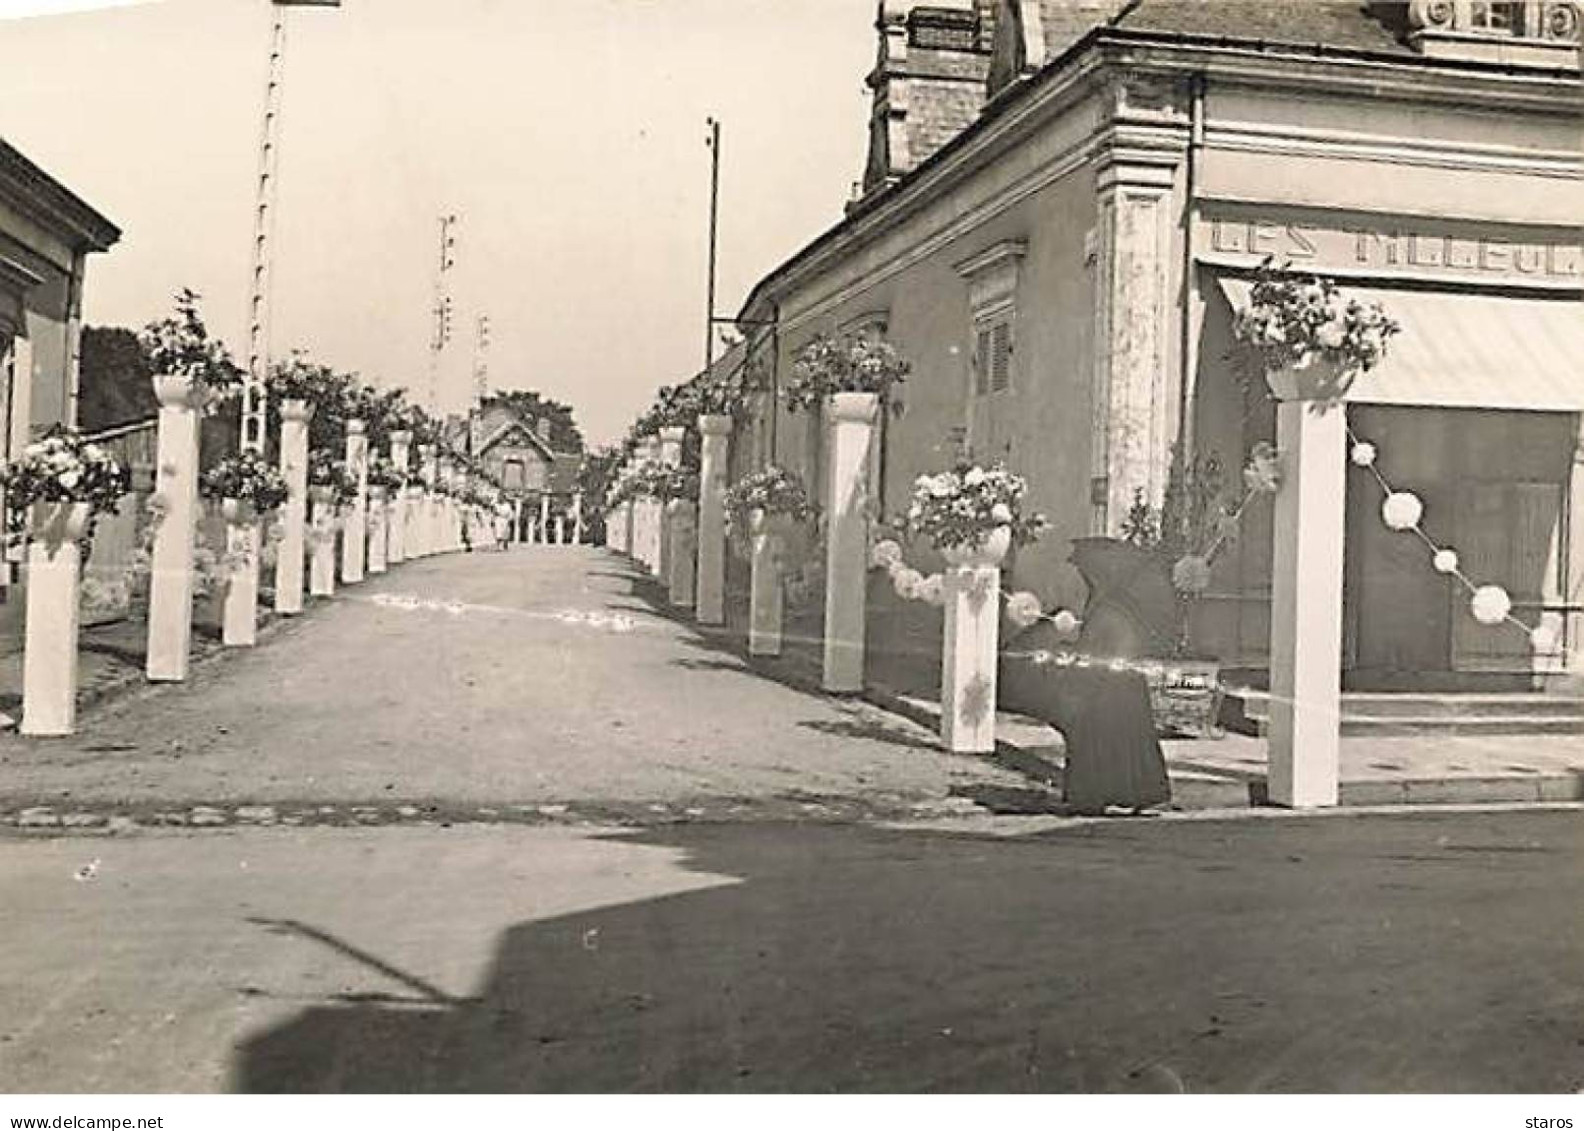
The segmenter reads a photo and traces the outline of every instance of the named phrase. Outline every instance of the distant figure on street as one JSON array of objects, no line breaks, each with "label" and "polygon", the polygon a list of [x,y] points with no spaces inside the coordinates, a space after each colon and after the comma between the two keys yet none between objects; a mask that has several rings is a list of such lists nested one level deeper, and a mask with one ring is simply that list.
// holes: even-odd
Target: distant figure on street
[{"label": "distant figure on street", "polygon": [[493,529],[497,550],[504,551],[508,548],[510,536],[510,521],[508,517],[497,512],[493,519]]}]

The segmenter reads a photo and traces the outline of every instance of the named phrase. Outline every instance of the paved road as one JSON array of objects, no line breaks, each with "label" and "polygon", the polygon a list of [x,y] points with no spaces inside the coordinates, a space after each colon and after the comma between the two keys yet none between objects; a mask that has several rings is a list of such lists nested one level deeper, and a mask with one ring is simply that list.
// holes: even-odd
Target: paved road
[{"label": "paved road", "polygon": [[759,677],[634,597],[632,570],[601,549],[528,547],[504,554],[454,555],[417,562],[341,593],[251,651],[231,653],[198,670],[191,684],[116,703],[86,718],[76,739],[48,742],[0,738],[0,802],[78,806],[111,803],[267,803],[284,801],[542,803],[599,801],[682,802],[710,798],[938,799],[972,784],[1023,784],[981,760],[938,752],[931,734],[864,705],[805,694]]},{"label": "paved road", "polygon": [[853,825],[722,824],[615,833],[525,827],[191,830],[0,843],[0,1082],[6,1090],[805,1090],[1577,1091],[1584,1079],[1584,825],[1577,812],[1101,822],[1010,840]]}]

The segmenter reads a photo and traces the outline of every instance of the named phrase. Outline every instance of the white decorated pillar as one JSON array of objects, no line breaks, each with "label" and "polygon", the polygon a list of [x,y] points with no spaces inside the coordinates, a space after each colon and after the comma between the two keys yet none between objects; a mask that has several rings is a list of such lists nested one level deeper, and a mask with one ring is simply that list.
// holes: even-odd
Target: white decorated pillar
[{"label": "white decorated pillar", "polygon": [[260,517],[251,503],[237,499],[223,499],[221,508],[226,527],[226,556],[229,563],[222,614],[222,639],[227,647],[252,647],[257,641],[257,615],[261,526]]},{"label": "white decorated pillar", "polygon": [[581,492],[577,492],[574,496],[572,513],[573,525],[571,540],[572,544],[579,545],[583,542],[584,536],[583,497]]},{"label": "white decorated pillar", "polygon": [[81,544],[91,513],[86,503],[36,503],[29,512],[29,541],[27,555],[26,618],[23,664],[23,703],[20,733],[40,737],[70,735],[75,729],[80,611]]},{"label": "white decorated pillar", "polygon": [[725,500],[730,438],[733,422],[730,415],[700,415],[701,461],[697,547],[697,593],[696,618],[701,624],[719,625],[725,622],[725,580],[726,546]]},{"label": "white decorated pillar", "polygon": [[1338,800],[1346,452],[1346,413],[1343,404],[1304,399],[1302,390],[1279,386],[1274,376],[1271,383],[1278,394],[1277,441],[1283,477],[1274,501],[1270,666],[1269,793],[1271,802],[1290,807],[1331,806]]},{"label": "white decorated pillar", "polygon": [[878,397],[871,393],[837,393],[828,398],[828,453],[826,513],[827,558],[822,685],[826,691],[849,693],[862,691],[864,679],[867,560],[867,498],[872,434],[877,416]]},{"label": "white decorated pillar", "polygon": [[670,605],[681,608],[692,608],[695,602],[697,506],[691,500],[675,499],[667,504],[667,528],[670,541],[669,559],[672,565],[668,594]]},{"label": "white decorated pillar", "polygon": [[750,516],[751,549],[749,655],[777,656],[781,654],[783,622],[783,590],[781,574],[782,538],[775,521],[768,518],[762,510],[756,508]]},{"label": "white decorated pillar", "polygon": [[1010,529],[1001,526],[978,548],[946,551],[948,565],[941,580],[945,605],[941,677],[941,735],[947,750],[960,753],[990,753],[994,751],[1001,571],[1000,565],[1010,545]]},{"label": "white decorated pillar", "polygon": [[156,491],[164,506],[155,531],[152,554],[148,622],[147,679],[165,682],[186,680],[189,668],[194,584],[194,545],[198,504],[197,480],[202,389],[186,376],[164,375],[153,378],[159,404]]},{"label": "white decorated pillar", "polygon": [[286,399],[281,404],[280,466],[289,493],[281,514],[282,536],[278,546],[275,585],[275,606],[277,613],[288,615],[301,613],[303,609],[307,513],[308,425],[314,412],[312,406],[301,399]]},{"label": "white decorated pillar", "polygon": [[554,532],[555,544],[559,546],[566,544],[566,526],[564,514],[558,514],[555,518]]},{"label": "white decorated pillar", "polygon": [[549,500],[548,495],[542,494],[540,498],[539,516],[537,521],[538,541],[542,544],[549,544]]},{"label": "white decorated pillar", "polygon": [[437,544],[437,519],[438,511],[435,490],[438,480],[438,466],[436,448],[434,444],[420,444],[419,449],[421,474],[424,492],[421,505],[420,520],[417,525],[417,556],[426,557],[435,553]]},{"label": "white decorated pillar", "polygon": [[368,521],[368,554],[367,569],[370,576],[387,573],[389,538],[388,532],[391,504],[387,498],[388,491],[385,486],[374,486],[369,488]]},{"label": "white decorated pillar", "polygon": [[356,481],[357,491],[346,516],[342,544],[342,580],[348,584],[360,582],[364,579],[366,560],[368,498],[368,444],[365,421],[353,418],[346,421],[345,456],[347,471]]},{"label": "white decorated pillar", "polygon": [[[662,586],[669,590],[671,583],[671,540],[669,530],[669,510],[666,502],[661,501],[656,503],[657,543],[658,551],[656,568],[657,576]],[[682,451],[686,430],[683,426],[666,426],[659,431],[659,459],[662,466],[669,469],[680,468],[682,460]]]},{"label": "white decorated pillar", "polygon": [[[398,564],[404,562],[408,556],[409,520],[409,497],[411,493],[405,486],[391,488],[389,524],[387,535],[387,563]],[[405,480],[410,468],[410,457],[412,436],[409,430],[392,431],[389,436],[389,457],[396,472]]]},{"label": "white decorated pillar", "polygon": [[311,595],[325,597],[334,595],[336,585],[336,521],[337,511],[333,487],[310,487],[311,515],[311,527],[310,534],[311,554],[309,588]]}]

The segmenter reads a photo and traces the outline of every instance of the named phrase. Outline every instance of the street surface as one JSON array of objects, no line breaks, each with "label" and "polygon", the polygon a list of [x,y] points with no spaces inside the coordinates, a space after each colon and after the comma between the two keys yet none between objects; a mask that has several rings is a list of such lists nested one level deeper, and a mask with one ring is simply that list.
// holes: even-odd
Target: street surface
[{"label": "street surface", "polygon": [[195,830],[0,843],[0,1083],[8,1090],[806,1090],[1573,1091],[1584,1085],[1584,834],[1577,812],[1097,823],[1009,840],[849,825],[727,824],[665,827],[625,833],[522,827]]},{"label": "street surface", "polygon": [[[926,733],[872,709],[797,691],[754,674],[633,596],[628,569],[596,550],[523,551],[418,562],[316,609],[250,652],[203,666],[190,686],[144,694],[87,717],[82,737],[53,744],[4,739],[0,796],[47,810],[39,826],[0,834],[0,1091],[348,1091],[1577,1091],[1584,1086],[1584,818],[1575,810],[1016,821],[954,817],[952,794],[1028,784],[990,761],[941,755]],[[251,807],[257,822],[212,828],[62,827],[59,817],[196,806]],[[315,816],[373,811],[407,813],[381,828]],[[634,818],[621,829],[576,816],[584,803]]]},{"label": "street surface", "polygon": [[931,733],[868,707],[811,696],[764,679],[633,596],[632,568],[598,548],[529,547],[512,551],[424,559],[350,589],[279,630],[260,647],[200,666],[188,686],[158,688],[85,718],[78,737],[44,743],[0,738],[0,798],[71,807],[112,803],[457,802],[521,804],[599,802],[687,803],[703,799],[831,798],[873,802],[946,798],[956,786],[1025,784],[981,759],[943,754]]}]

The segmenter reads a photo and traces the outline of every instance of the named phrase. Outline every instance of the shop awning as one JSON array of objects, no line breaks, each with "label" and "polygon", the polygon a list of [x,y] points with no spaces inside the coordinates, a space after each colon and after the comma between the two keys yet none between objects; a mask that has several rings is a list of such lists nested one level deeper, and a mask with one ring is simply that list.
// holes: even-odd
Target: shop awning
[{"label": "shop awning", "polygon": [[[1584,412],[1584,302],[1575,293],[1556,298],[1342,286],[1347,296],[1379,302],[1402,329],[1390,342],[1385,360],[1354,383],[1347,400],[1373,404],[1543,411]],[[1222,277],[1219,284],[1235,311],[1245,306],[1252,284],[1246,279]]]}]

